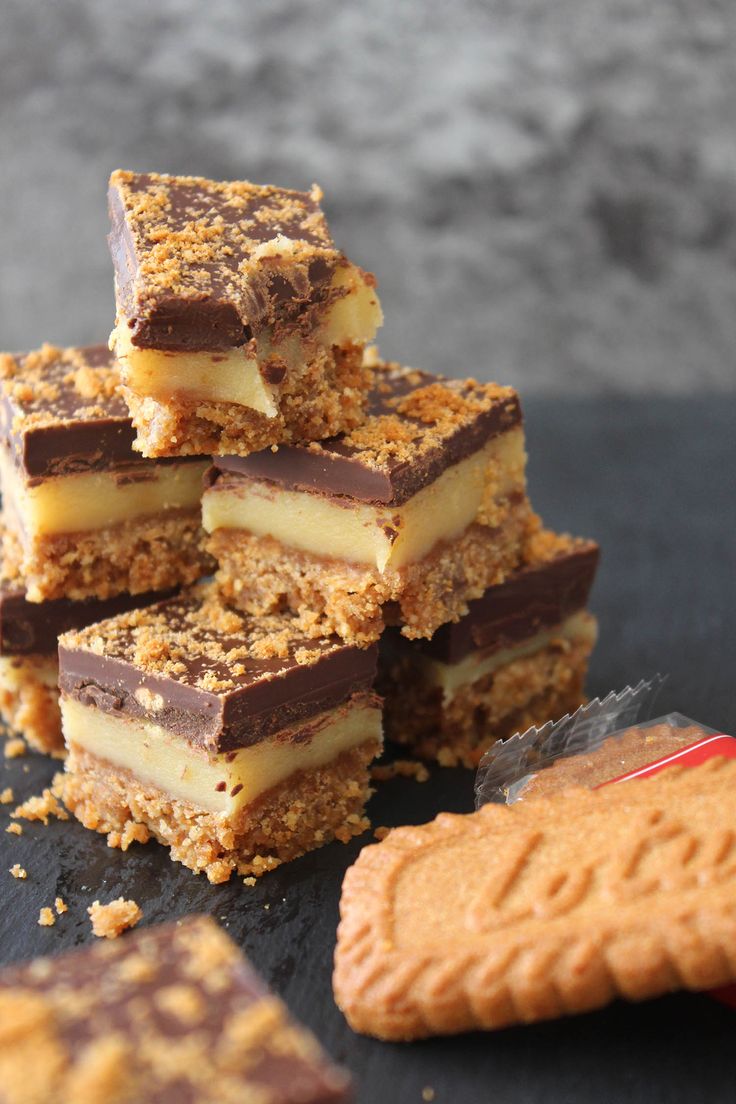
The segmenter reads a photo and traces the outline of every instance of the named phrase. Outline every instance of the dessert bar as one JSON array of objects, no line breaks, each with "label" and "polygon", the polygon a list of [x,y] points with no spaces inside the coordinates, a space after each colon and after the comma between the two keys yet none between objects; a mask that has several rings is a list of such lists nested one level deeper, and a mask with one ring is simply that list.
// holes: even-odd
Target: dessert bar
[{"label": "dessert bar", "polygon": [[393,364],[377,363],[366,423],[333,440],[301,446],[285,446],[253,455],[215,457],[203,500],[203,525],[210,535],[208,547],[219,563],[218,579],[229,601],[253,614],[288,607],[300,614],[304,628],[336,633],[362,645],[377,640],[386,622],[399,622],[408,637],[430,636],[439,625],[463,615],[469,601],[518,566],[524,541],[535,522],[526,496],[524,439],[519,399],[511,387],[449,380]]},{"label": "dessert bar", "polygon": [[280,442],[325,438],[360,423],[369,374],[362,362],[363,347],[383,321],[373,279],[336,250],[320,206],[321,194],[316,186],[308,193],[252,184],[116,171],[110,179],[109,204],[112,228],[109,240],[115,271],[117,318],[111,341],[122,362],[125,391],[143,453],[148,456],[212,453],[248,453]]},{"label": "dessert bar", "polygon": [[59,648],[61,704],[67,755],[63,794],[66,805],[86,826],[106,833],[113,847],[153,836],[171,848],[171,856],[215,882],[228,880],[232,871],[256,875],[335,838],[346,840],[365,829],[364,804],[369,793],[368,765],[381,748],[381,708],[371,688],[375,676],[376,649],[357,649],[332,638],[306,639],[292,620],[277,615],[253,621],[223,606],[214,585],[205,583],[191,593],[61,637]]},{"label": "dessert bar", "polygon": [[596,639],[596,621],[585,609],[600,553],[596,543],[541,531],[527,542],[525,564],[502,583],[489,588],[481,598],[471,601],[469,611],[458,623],[443,625],[430,640],[408,640],[392,629],[381,640],[378,689],[385,697],[386,736],[421,756],[438,760],[442,765],[476,766],[482,754],[492,742],[576,709],[581,704],[588,660]]},{"label": "dessert bar", "polygon": [[71,629],[80,629],[104,618],[171,596],[160,592],[135,595],[123,594],[112,598],[79,600],[59,599],[41,603],[28,602],[24,589],[15,585],[0,584],[0,715],[9,728],[23,736],[31,747],[59,757],[64,751],[59,704],[57,643],[59,635]]},{"label": "dessert bar", "polygon": [[0,973],[0,1081],[5,1104],[229,1104],[345,1104],[351,1098],[348,1075],[332,1065],[313,1036],[291,1018],[285,1006],[267,988],[231,940],[208,916],[190,916],[178,922],[145,929],[110,943],[9,967]]},{"label": "dessert bar", "polygon": [[201,480],[207,464],[201,457],[150,462],[133,451],[134,430],[118,388],[118,374],[111,354],[103,346],[61,349],[46,344],[39,350],[22,355],[0,355],[0,469],[3,520],[6,530],[3,546],[3,575],[22,580],[31,603],[60,598],[106,598],[121,592],[140,593],[190,583],[205,573],[210,563],[203,550],[200,520]]}]

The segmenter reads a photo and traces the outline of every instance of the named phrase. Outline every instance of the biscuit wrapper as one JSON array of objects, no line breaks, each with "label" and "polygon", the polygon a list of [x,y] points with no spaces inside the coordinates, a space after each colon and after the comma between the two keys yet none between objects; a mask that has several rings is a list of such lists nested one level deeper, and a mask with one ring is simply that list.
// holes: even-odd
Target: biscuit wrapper
[{"label": "biscuit wrapper", "polygon": [[[476,776],[475,791],[476,809],[489,802],[510,804],[517,800],[521,792],[534,775],[561,759],[586,754],[597,749],[607,738],[631,727],[666,722],[683,728],[695,723],[679,714],[672,714],[649,721],[659,692],[667,677],[658,674],[649,680],[644,680],[617,693],[612,691],[604,698],[595,698],[573,713],[539,727],[532,727],[492,746],[482,758]],[[715,731],[699,725],[706,733]]]}]

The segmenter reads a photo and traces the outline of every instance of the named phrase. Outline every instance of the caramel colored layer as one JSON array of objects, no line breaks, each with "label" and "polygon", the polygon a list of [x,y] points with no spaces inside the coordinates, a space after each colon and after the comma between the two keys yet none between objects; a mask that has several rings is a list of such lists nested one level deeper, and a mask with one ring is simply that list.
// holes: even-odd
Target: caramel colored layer
[{"label": "caramel colored layer", "polygon": [[66,806],[86,827],[107,835],[108,845],[126,850],[132,842],[145,842],[153,837],[170,848],[171,858],[198,873],[203,871],[212,883],[226,882],[233,872],[257,876],[335,839],[345,842],[369,828],[363,809],[371,792],[367,767],[380,750],[380,745],[370,740],[344,753],[325,766],[313,768],[290,777],[244,808],[236,826],[193,804],[175,799],[151,784],[145,785],[128,772],[72,745],[60,787]]},{"label": "caramel colored layer", "polygon": [[[492,744],[534,724],[540,724],[574,710],[583,702],[588,660],[596,639],[596,622],[590,615],[584,612],[569,618],[556,634],[543,633],[515,649],[496,654],[484,671],[479,663],[474,676],[461,684],[451,675],[441,673],[423,656],[417,662],[405,653],[384,659],[376,688],[385,696],[386,738],[410,747],[413,753],[446,766],[463,765],[475,769],[484,751]],[[471,676],[467,668],[462,674]]]},{"label": "caramel colored layer", "polygon": [[460,618],[467,610],[468,600],[479,596],[517,567],[528,531],[537,523],[526,498],[492,503],[495,526],[472,524],[456,540],[440,543],[425,557],[398,570],[387,569],[381,574],[378,569],[293,551],[270,537],[253,537],[238,531],[217,530],[209,539],[208,548],[219,563],[218,579],[226,598],[245,611],[258,615],[287,607],[298,613],[304,631],[316,633],[335,632],[347,641],[363,645],[378,639],[387,621],[401,624],[407,637],[430,637],[441,624]]},{"label": "caramel colored layer", "polygon": [[57,757],[63,756],[64,751],[57,685],[58,667],[55,656],[31,654],[24,656],[0,656],[0,712],[3,720],[11,730],[22,735],[29,745],[39,751]]},{"label": "caramel colored layer", "polygon": [[515,492],[524,493],[525,452],[523,432],[519,427],[492,439],[483,449],[443,471],[438,478],[402,505],[391,510],[341,497],[282,489],[270,483],[237,475],[224,475],[203,495],[203,525],[210,534],[218,530],[239,531],[258,537],[270,537],[299,552],[370,566],[382,574],[391,569],[397,570],[426,556],[439,542],[456,540],[483,512],[484,505],[505,498]]},{"label": "caramel colored layer", "polygon": [[372,698],[363,697],[252,746],[227,753],[209,754],[152,722],[113,716],[81,704],[78,700],[63,696],[61,703],[65,740],[118,768],[131,771],[142,785],[153,785],[173,799],[190,804],[234,824],[245,808],[264,793],[294,774],[324,766],[345,752],[367,741],[381,742],[381,711]]}]

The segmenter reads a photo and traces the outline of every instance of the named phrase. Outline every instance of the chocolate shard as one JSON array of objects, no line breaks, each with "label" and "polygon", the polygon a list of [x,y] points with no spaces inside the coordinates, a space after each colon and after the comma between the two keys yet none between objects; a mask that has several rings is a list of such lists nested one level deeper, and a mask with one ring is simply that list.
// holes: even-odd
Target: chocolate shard
[{"label": "chocolate shard", "polygon": [[[4,1088],[11,1086],[13,1101],[31,1099],[18,1090],[28,1076],[27,1061],[34,1046],[37,1055],[33,1099],[81,1101],[79,1069],[95,1070],[98,1059],[116,1100],[134,1100],[139,1104],[207,1104],[219,1096],[212,1086],[226,1088],[227,1100],[257,1100],[277,1104],[346,1104],[351,1098],[349,1076],[332,1064],[308,1031],[291,1019],[284,1005],[273,996],[233,942],[210,917],[193,915],[172,923],[142,929],[112,943],[104,942],[50,959],[39,959],[0,971],[0,1004],[5,1018],[23,1016],[22,1045],[4,1047]],[[172,1048],[176,1048],[177,1061],[171,1062]]]},{"label": "chocolate shard", "polygon": [[265,326],[277,322],[295,325],[303,311],[325,299],[332,274],[345,260],[335,249],[319,204],[319,195],[241,182],[220,183],[199,178],[117,171],[112,174],[108,195],[111,231],[108,239],[114,267],[119,315],[125,320],[133,346],[179,352],[224,350],[245,345]]},{"label": "chocolate shard", "polygon": [[586,606],[597,568],[600,551],[596,542],[579,540],[547,562],[530,564],[513,574],[506,582],[489,588],[483,596],[469,602],[469,611],[459,622],[445,624],[428,640],[406,641],[391,630],[392,646],[408,648],[445,663],[456,663],[475,650],[493,651],[513,645],[545,629],[553,628],[573,613]]},{"label": "chocolate shard", "polygon": [[523,423],[518,395],[509,387],[450,380],[421,371],[387,363],[376,366],[376,381],[369,397],[366,424],[341,436],[303,446],[282,446],[245,456],[220,456],[213,458],[214,471],[209,476],[210,485],[216,486],[218,473],[233,473],[271,482],[285,489],[341,496],[376,505],[399,506],[437,478],[444,470],[480,450],[489,440]]},{"label": "chocolate shard", "polygon": [[148,719],[210,752],[224,752],[256,744],[283,729],[303,722],[348,701],[355,694],[369,691],[376,675],[377,647],[361,649],[341,643],[336,637],[313,640],[290,628],[290,620],[279,615],[252,620],[222,607],[212,585],[203,585],[186,595],[105,622],[86,631],[63,637],[59,644],[60,686],[64,694],[109,712]]},{"label": "chocolate shard", "polygon": [[0,587],[0,655],[55,654],[59,636],[68,631],[82,629],[96,622],[173,596],[174,590],[151,592],[134,595],[124,593],[108,599],[90,599],[75,601],[66,598],[39,603],[28,602],[22,588]]}]

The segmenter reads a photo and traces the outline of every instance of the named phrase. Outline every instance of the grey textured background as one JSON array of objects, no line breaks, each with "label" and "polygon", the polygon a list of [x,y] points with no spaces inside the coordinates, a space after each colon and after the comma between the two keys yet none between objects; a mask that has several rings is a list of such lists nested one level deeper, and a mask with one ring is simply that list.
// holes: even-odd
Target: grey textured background
[{"label": "grey textured background", "polygon": [[47,340],[78,343],[107,336],[113,314],[104,199],[106,176],[116,166],[256,179],[300,187],[319,180],[338,244],[378,275],[387,318],[381,344],[386,353],[429,368],[500,378],[527,389],[671,390],[734,387],[736,336],[736,5],[730,0],[372,0],[55,0],[2,0],[0,36],[0,348],[24,348]]}]

